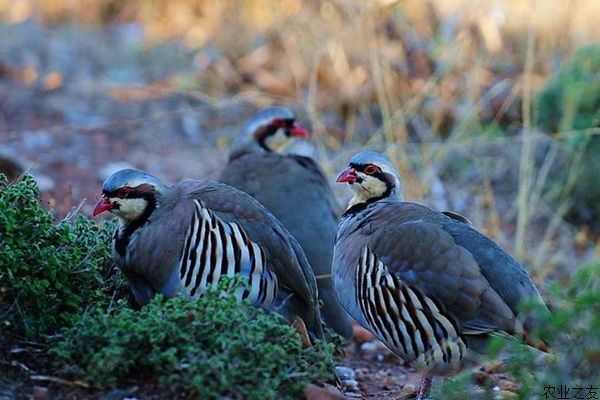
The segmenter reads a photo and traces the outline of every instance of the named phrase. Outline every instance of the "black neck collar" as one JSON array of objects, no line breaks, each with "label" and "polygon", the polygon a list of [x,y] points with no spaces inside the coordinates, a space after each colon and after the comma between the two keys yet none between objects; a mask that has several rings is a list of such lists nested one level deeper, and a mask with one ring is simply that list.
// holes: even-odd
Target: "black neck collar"
[{"label": "black neck collar", "polygon": [[115,236],[115,250],[121,257],[125,257],[127,247],[134,232],[145,224],[148,220],[153,212],[156,208],[157,203],[155,195],[152,193],[144,193],[141,197],[147,201],[147,205],[141,215],[125,224],[123,230],[117,229]]},{"label": "black neck collar", "polygon": [[345,217],[352,216],[357,214],[366,209],[369,205],[381,200],[382,200],[389,196],[386,194],[387,192],[383,195],[378,197],[371,198],[364,202],[359,203],[352,206],[343,212],[342,216]]}]

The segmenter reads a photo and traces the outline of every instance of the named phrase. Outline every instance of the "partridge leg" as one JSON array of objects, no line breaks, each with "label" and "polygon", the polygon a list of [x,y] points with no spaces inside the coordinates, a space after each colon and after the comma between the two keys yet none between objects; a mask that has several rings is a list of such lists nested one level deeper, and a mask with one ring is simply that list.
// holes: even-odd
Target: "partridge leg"
[{"label": "partridge leg", "polygon": [[423,375],[421,381],[419,389],[417,393],[417,395],[416,400],[424,400],[428,398],[430,389],[431,389],[432,383],[432,378],[426,375]]}]

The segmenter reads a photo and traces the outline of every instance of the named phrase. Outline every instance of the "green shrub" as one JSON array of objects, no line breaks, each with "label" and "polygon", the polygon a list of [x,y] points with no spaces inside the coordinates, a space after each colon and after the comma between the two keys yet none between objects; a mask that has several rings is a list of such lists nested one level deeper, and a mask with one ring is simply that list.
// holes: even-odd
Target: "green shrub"
[{"label": "green shrub", "polygon": [[[513,377],[520,386],[518,393],[519,399],[542,399],[554,397],[543,395],[553,387],[557,389],[554,393],[555,398],[559,398],[558,390],[561,385],[570,389],[569,398],[577,392],[571,388],[593,386],[600,395],[600,263],[583,267],[571,277],[567,287],[562,288],[558,285],[553,285],[545,299],[554,307],[550,315],[538,307],[523,305],[527,311],[536,312],[540,322],[538,331],[533,336],[542,337],[552,346],[552,354],[544,354],[523,344],[520,340],[505,338],[494,338],[490,344],[490,356],[504,359],[504,370]],[[464,398],[469,380],[469,376],[464,375],[455,379],[447,380],[437,392],[437,398]],[[458,393],[460,397],[451,397],[450,393]],[[483,398],[493,398],[488,391],[488,396]],[[582,391],[580,395],[588,392]]]},{"label": "green shrub", "polygon": [[4,176],[0,175],[0,259],[0,330],[3,335],[12,334],[34,337],[43,333],[54,333],[89,304],[106,303],[109,296],[106,292],[115,283],[107,278],[115,274],[109,244],[113,227],[106,226],[101,229],[88,218],[79,216],[72,221],[54,223],[52,214],[43,209],[39,201],[39,194],[36,184],[30,176],[24,176],[19,183],[9,184]]},{"label": "green shrub", "polygon": [[216,288],[209,289],[196,303],[182,296],[164,301],[159,295],[137,313],[119,302],[114,310],[107,312],[105,308],[97,307],[82,317],[79,323],[62,331],[63,339],[52,351],[67,362],[75,362],[82,377],[97,386],[124,384],[131,380],[145,382],[157,382],[176,393],[186,393],[193,398],[218,399],[225,395],[238,399],[272,399],[298,395],[304,386],[312,381],[332,379],[334,345],[319,340],[314,347],[303,349],[299,334],[277,314],[269,314],[246,303],[239,303],[232,294],[227,279]]},{"label": "green shrub", "polygon": [[600,46],[593,45],[581,49],[551,79],[539,95],[537,105],[538,125],[552,132],[588,129],[600,124]]},{"label": "green shrub", "polygon": [[558,198],[569,198],[573,205],[568,211],[567,218],[571,222],[584,223],[599,230],[600,210],[600,189],[596,183],[597,172],[600,167],[600,137],[588,129],[600,126],[600,46],[593,45],[581,49],[551,78],[539,95],[537,101],[537,125],[552,134],[559,133],[569,133],[564,139],[569,156],[569,168],[564,168],[562,173],[557,176],[555,191]]}]

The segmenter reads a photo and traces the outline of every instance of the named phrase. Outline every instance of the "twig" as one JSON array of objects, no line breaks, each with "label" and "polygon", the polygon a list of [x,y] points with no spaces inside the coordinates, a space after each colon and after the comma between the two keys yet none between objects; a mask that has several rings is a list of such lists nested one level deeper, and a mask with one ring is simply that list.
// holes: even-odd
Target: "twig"
[{"label": "twig", "polygon": [[554,216],[551,220],[542,240],[541,244],[536,252],[537,256],[533,268],[534,273],[539,280],[541,280],[550,272],[547,268],[543,268],[543,266],[546,262],[550,245],[551,239],[554,235],[563,221],[563,217],[572,205],[572,201],[565,201],[560,206]]},{"label": "twig", "polygon": [[62,220],[60,223],[68,222],[69,221],[75,216],[78,214],[81,208],[86,201],[87,199],[86,200],[85,198],[81,200],[77,206],[73,207],[69,210],[67,214]]},{"label": "twig", "polygon": [[82,381],[74,380],[76,381],[71,381],[56,377],[43,375],[31,375],[29,379],[36,381],[42,381],[55,383],[67,386],[72,386],[86,388],[86,389],[90,388],[90,385]]},{"label": "twig", "polygon": [[515,248],[516,254],[519,259],[523,259],[525,252],[525,233],[527,230],[529,219],[531,183],[533,176],[534,160],[532,160],[532,139],[531,135],[532,125],[532,97],[531,76],[533,68],[536,35],[535,34],[535,21],[536,17],[537,1],[534,0],[532,18],[527,39],[527,46],[523,76],[523,100],[522,104],[523,120],[523,128],[522,132],[523,142],[521,153],[519,171],[519,191],[517,200],[518,212],[515,242]]},{"label": "twig", "polygon": [[24,364],[19,362],[15,361],[8,362],[3,360],[0,360],[0,363],[11,366],[15,367],[19,367],[25,371],[31,374],[32,370]]},{"label": "twig", "polygon": [[26,352],[30,352],[37,353],[44,352],[44,349],[38,349],[24,348],[19,347],[15,348],[12,348],[10,351],[11,354],[16,354]]}]

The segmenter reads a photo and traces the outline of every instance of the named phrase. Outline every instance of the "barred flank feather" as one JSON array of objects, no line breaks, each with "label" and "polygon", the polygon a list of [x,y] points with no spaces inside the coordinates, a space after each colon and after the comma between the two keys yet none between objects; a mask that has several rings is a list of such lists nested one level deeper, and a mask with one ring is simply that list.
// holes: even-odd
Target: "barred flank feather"
[{"label": "barred flank feather", "polygon": [[274,303],[278,290],[278,280],[274,273],[267,268],[267,261],[263,249],[256,243],[250,240],[241,227],[235,223],[225,223],[212,213],[198,200],[194,200],[194,214],[186,235],[184,248],[179,263],[180,279],[188,294],[192,297],[199,297],[209,284],[217,283],[221,276],[232,277],[236,274],[241,274],[248,278],[248,290],[240,290],[237,294],[240,299],[247,299],[256,305],[269,307]]},{"label": "barred flank feather", "polygon": [[465,344],[459,335],[456,323],[442,312],[433,300],[425,295],[417,288],[411,288],[396,276],[389,273],[386,267],[366,246],[361,255],[356,273],[356,300],[370,328],[376,336],[395,352],[417,369],[422,370],[434,370],[441,374],[458,370],[466,350]]}]

